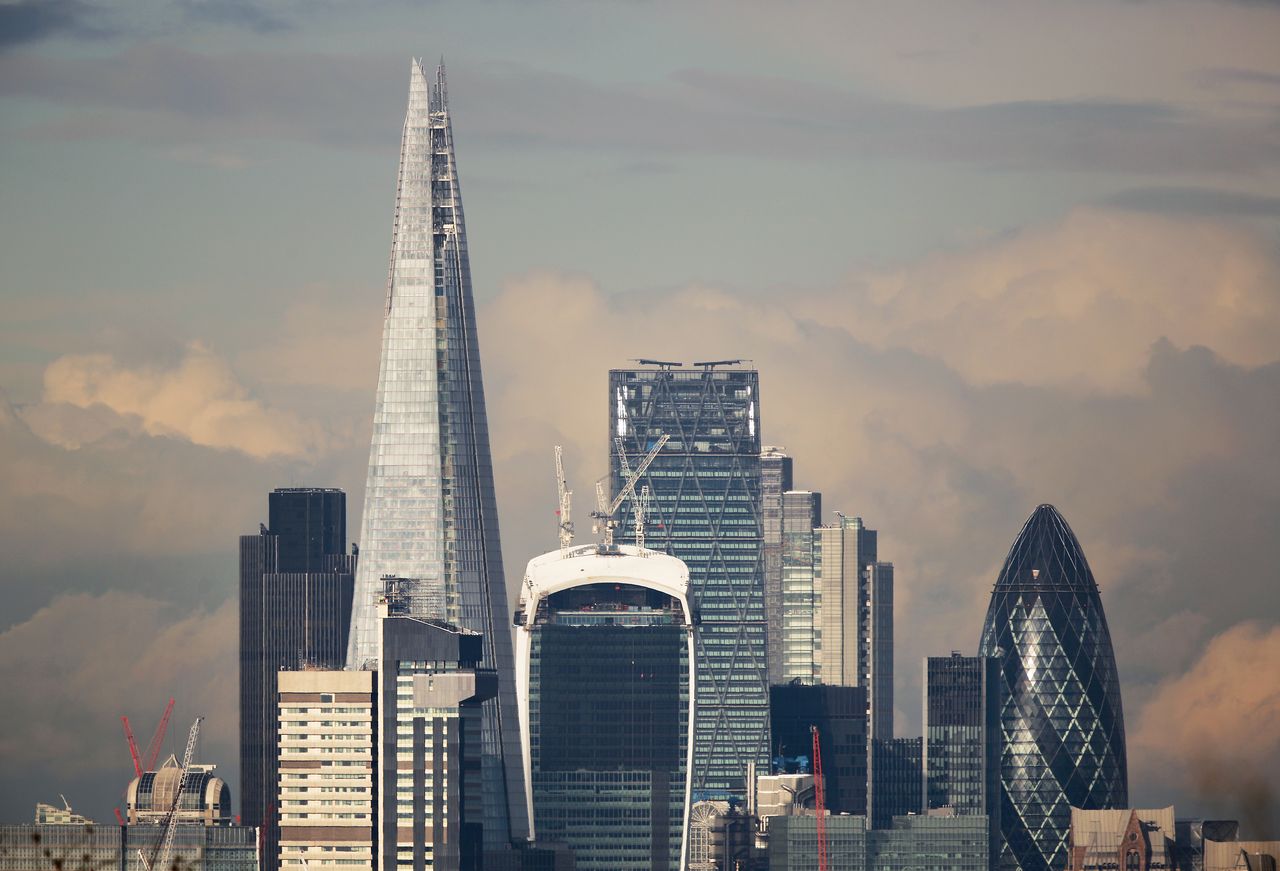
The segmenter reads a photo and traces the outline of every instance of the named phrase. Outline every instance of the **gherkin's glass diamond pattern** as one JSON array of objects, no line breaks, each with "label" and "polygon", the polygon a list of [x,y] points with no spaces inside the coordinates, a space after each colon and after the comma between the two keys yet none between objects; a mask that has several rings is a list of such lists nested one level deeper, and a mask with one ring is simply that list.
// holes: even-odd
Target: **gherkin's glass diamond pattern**
[{"label": "gherkin's glass diamond pattern", "polygon": [[1040,871],[1066,867],[1071,807],[1098,809],[1127,808],[1127,763],[1120,689],[1110,636],[1096,583],[1077,539],[1061,515],[1052,506],[1042,505],[1033,513],[1014,542],[995,585],[982,636],[980,653],[1000,659],[1002,684],[1001,721],[1003,742],[1001,763],[1003,847],[999,865],[1002,871]]}]

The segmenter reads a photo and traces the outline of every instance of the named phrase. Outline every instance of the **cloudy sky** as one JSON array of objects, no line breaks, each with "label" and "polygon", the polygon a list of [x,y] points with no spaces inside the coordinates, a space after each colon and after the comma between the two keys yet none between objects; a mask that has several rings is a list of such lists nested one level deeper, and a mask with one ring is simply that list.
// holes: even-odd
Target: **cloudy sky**
[{"label": "cloudy sky", "polygon": [[918,731],[921,657],[976,647],[991,584],[1010,542],[1036,503],[1054,502],[1076,529],[1101,585],[1123,679],[1135,803],[1178,806],[1179,814],[1238,815],[1280,837],[1280,807],[1264,786],[1280,777],[1280,60],[1280,5],[1216,0],[828,3],[372,3],[234,0],[0,1],[0,674],[0,819],[18,821],[63,792],[78,810],[107,820],[131,772],[118,716],[148,734],[169,696],[178,697],[175,734],[198,712],[209,717],[201,754],[236,784],[236,536],[256,530],[272,486],[340,486],[350,494],[353,538],[364,484],[399,137],[411,55],[446,56],[475,280],[509,582],[531,555],[554,546],[552,444],[565,444],[572,483],[584,495],[606,467],[605,371],[632,358],[751,358],[761,370],[763,435],[796,457],[797,485],[824,492],[824,507],[864,516],[897,566],[898,729]]}]

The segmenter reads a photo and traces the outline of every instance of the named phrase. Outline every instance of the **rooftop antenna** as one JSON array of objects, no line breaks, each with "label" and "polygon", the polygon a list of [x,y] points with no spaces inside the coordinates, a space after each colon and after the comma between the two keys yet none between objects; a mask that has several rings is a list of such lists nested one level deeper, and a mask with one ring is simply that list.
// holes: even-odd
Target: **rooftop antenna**
[{"label": "rooftop antenna", "polygon": [[606,505],[603,482],[599,480],[596,485],[597,509],[591,516],[601,522],[595,528],[603,527],[604,540],[598,552],[605,553],[614,552],[613,531],[619,525],[614,515],[624,500],[634,494],[637,481],[644,473],[671,437],[667,434],[663,434],[658,439],[634,471],[630,467],[622,438],[618,436],[614,439],[625,483],[610,505]]}]

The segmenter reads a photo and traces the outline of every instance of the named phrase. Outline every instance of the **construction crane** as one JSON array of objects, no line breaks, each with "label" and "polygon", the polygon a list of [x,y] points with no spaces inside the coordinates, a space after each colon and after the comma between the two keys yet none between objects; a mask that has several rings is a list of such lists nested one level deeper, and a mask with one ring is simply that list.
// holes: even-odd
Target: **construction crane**
[{"label": "construction crane", "polygon": [[818,849],[818,871],[827,871],[828,865],[825,801],[825,788],[820,746],[819,732],[816,725],[811,725],[813,752],[813,765],[815,782],[816,826]]},{"label": "construction crane", "polygon": [[193,756],[203,717],[197,716],[190,729],[185,749],[177,786],[171,805],[165,817],[161,839],[149,861],[140,847],[137,852],[145,871],[152,871],[157,868],[163,870],[167,864],[171,852],[176,831],[177,817],[182,791]]},{"label": "construction crane", "polygon": [[623,501],[635,493],[635,485],[671,437],[667,434],[662,434],[633,472],[630,466],[623,441],[620,437],[614,439],[624,480],[624,484],[611,504],[606,504],[602,481],[596,483],[597,509],[592,515],[603,528],[603,542],[600,552],[613,552],[613,533],[618,524],[614,516]]},{"label": "construction crane", "polygon": [[558,499],[558,507],[557,511],[559,543],[562,556],[566,554],[573,541],[574,531],[571,515],[571,505],[572,491],[567,488],[562,457],[563,451],[562,446],[556,445],[554,450]]},{"label": "construction crane", "polygon": [[127,741],[136,776],[140,777],[145,772],[153,770],[156,762],[175,702],[174,698],[170,698],[144,756],[139,754],[136,742],[127,716],[121,716],[123,728]]}]

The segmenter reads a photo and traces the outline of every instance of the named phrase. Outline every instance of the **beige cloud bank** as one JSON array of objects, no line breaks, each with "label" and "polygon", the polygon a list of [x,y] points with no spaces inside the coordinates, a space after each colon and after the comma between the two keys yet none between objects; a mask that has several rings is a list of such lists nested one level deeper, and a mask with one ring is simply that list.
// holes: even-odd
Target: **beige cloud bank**
[{"label": "beige cloud bank", "polygon": [[[314,455],[327,447],[322,428],[288,411],[271,408],[251,396],[227,363],[202,344],[192,343],[175,366],[168,368],[153,366],[130,367],[106,354],[66,355],[49,364],[44,375],[44,403],[56,405],[62,403],[83,409],[94,409],[101,406],[138,423],[145,433],[157,436],[176,436],[207,447],[236,450],[254,457]],[[51,439],[68,446],[79,445],[78,433],[65,427],[54,430],[44,429]]]}]

